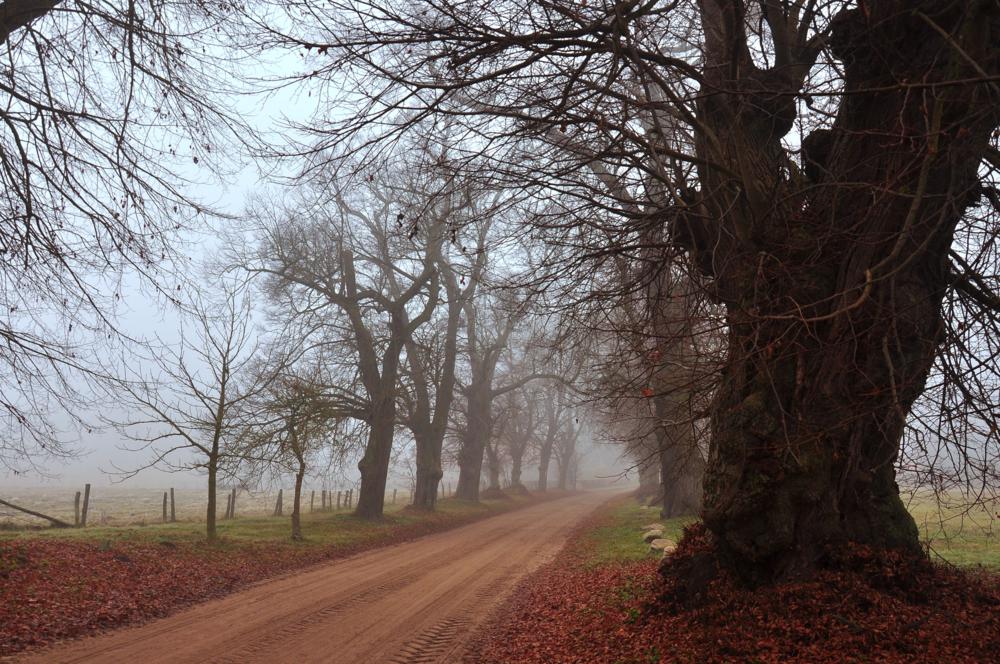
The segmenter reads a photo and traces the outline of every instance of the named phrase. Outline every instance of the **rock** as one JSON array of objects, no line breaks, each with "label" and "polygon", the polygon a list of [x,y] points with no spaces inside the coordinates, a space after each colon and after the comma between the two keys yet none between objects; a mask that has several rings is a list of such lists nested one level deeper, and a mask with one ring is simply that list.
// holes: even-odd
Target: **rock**
[{"label": "rock", "polygon": [[657,523],[651,523],[640,527],[640,530],[644,531],[659,530],[663,531],[664,527],[663,524]]},{"label": "rock", "polygon": [[658,529],[654,529],[647,532],[643,535],[643,540],[648,543],[652,542],[654,540],[661,539],[663,536],[663,531]]},{"label": "rock", "polygon": [[650,544],[650,549],[653,551],[662,551],[665,555],[676,550],[676,543],[669,539],[664,539],[654,539]]}]

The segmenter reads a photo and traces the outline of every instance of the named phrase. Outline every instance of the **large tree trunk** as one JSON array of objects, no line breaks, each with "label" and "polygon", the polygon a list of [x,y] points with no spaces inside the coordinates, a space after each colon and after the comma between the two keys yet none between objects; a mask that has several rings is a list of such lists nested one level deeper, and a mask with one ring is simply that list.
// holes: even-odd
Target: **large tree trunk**
[{"label": "large tree trunk", "polygon": [[511,450],[511,463],[510,486],[513,489],[523,490],[522,477],[522,470],[523,458],[525,447],[523,445],[519,448]]},{"label": "large tree trunk", "polygon": [[640,453],[644,456],[638,461],[639,477],[639,486],[635,493],[635,497],[640,500],[646,500],[658,494],[660,489],[659,462],[658,454],[654,452],[647,452],[644,448]]},{"label": "large tree trunk", "polygon": [[562,459],[558,465],[557,488],[560,490],[566,490],[568,487],[568,481],[571,468],[575,460],[572,455],[567,458]]},{"label": "large tree trunk", "polygon": [[559,403],[561,399],[561,387],[556,387],[547,394],[545,402],[546,430],[539,452],[538,491],[546,491],[548,486],[548,475],[553,451],[560,427],[559,416]]},{"label": "large tree trunk", "polygon": [[662,500],[661,517],[666,518],[698,514],[702,507],[703,477],[706,463],[696,445],[678,445],[665,442],[660,451],[660,469]]},{"label": "large tree trunk", "polygon": [[[698,444],[690,391],[697,378],[692,370],[688,379],[686,373],[674,369],[672,375],[681,379],[681,386],[674,385],[671,390],[654,398],[654,408],[658,423],[655,433],[657,442],[661,503],[661,517],[667,518],[700,513],[702,506],[703,480],[705,469],[705,461]],[[689,346],[675,345],[671,354],[673,367],[691,365],[696,360],[688,351]]]},{"label": "large tree trunk", "polygon": [[358,465],[361,476],[361,482],[355,515],[367,519],[381,519],[383,515],[386,487],[394,434],[395,406],[394,398],[387,400],[383,399],[372,420],[365,452]]},{"label": "large tree trunk", "polygon": [[[711,418],[712,446],[705,477],[704,522],[717,536],[722,557],[751,582],[787,578],[814,568],[829,547],[852,541],[919,554],[918,530],[899,497],[894,468],[908,411],[924,386],[943,332],[940,304],[949,280],[948,253],[957,221],[978,195],[977,171],[998,118],[996,94],[988,84],[952,85],[911,90],[900,81],[951,81],[981,77],[980,68],[997,75],[997,8],[961,3],[884,1],[840,14],[830,42],[845,68],[846,89],[833,129],[815,132],[803,142],[807,183],[787,175],[779,142],[794,117],[794,96],[783,94],[791,83],[781,72],[755,70],[743,54],[725,54],[731,66],[712,69],[714,90],[745,90],[745,95],[718,94],[704,99],[700,120],[719,130],[718,140],[704,139],[700,149],[707,163],[727,165],[729,175],[705,165],[700,172],[706,218],[718,220],[736,242],[710,231],[692,244],[698,254],[712,257],[712,267],[703,262],[728,310],[729,349]],[[707,229],[691,225],[692,238]]]},{"label": "large tree trunk", "polygon": [[489,384],[471,386],[468,399],[468,420],[461,450],[458,457],[460,470],[455,497],[464,500],[479,501],[480,486],[485,448],[492,429],[492,417],[491,408],[492,396]]},{"label": "large tree trunk", "polygon": [[553,441],[546,439],[543,444],[540,450],[538,473],[538,477],[537,490],[542,492],[547,491],[549,469],[552,453]]},{"label": "large tree trunk", "polygon": [[494,491],[499,492],[501,489],[500,483],[501,469],[501,465],[496,442],[492,443],[487,442],[485,446],[485,451],[487,463],[487,470],[489,481],[488,490],[492,492]]},{"label": "large tree trunk", "polygon": [[416,474],[414,496],[412,504],[415,508],[430,511],[435,509],[438,491],[439,483],[444,474],[441,465],[441,451],[442,447],[440,443],[434,444],[428,441],[430,435],[424,432],[419,432],[413,431],[416,448]]}]

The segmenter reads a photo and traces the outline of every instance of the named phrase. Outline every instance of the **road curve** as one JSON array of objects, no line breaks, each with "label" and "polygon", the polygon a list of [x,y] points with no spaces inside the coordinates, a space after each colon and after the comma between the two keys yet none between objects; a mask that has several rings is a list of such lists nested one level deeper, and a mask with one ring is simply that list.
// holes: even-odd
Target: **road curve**
[{"label": "road curve", "polygon": [[32,663],[123,662],[145,664],[202,662],[218,664],[329,663],[424,663],[457,661],[471,633],[521,578],[552,558],[564,544],[571,528],[611,495],[604,491],[579,494],[535,505],[401,545],[371,551],[257,585],[221,599],[204,603],[137,628],[129,628],[47,649],[17,660]]}]

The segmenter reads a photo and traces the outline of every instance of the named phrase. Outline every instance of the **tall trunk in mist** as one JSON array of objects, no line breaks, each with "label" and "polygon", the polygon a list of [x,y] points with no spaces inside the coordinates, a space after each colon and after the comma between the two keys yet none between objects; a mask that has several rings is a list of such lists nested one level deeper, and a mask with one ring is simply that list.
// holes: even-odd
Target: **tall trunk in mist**
[{"label": "tall trunk in mist", "polygon": [[455,496],[461,500],[478,501],[484,454],[487,442],[492,432],[492,403],[493,395],[491,387],[493,368],[480,367],[478,375],[473,369],[473,381],[467,389],[467,419],[466,428],[458,458],[460,470],[458,483]]},{"label": "tall trunk in mist", "polygon": [[655,397],[655,407],[659,423],[656,430],[661,497],[662,501],[661,517],[670,518],[685,515],[696,515],[701,511],[705,462],[697,442],[695,426],[691,418],[690,409],[668,395]]},{"label": "tall trunk in mist", "polygon": [[519,317],[508,312],[501,328],[488,333],[481,330],[476,303],[470,298],[464,303],[467,323],[467,352],[469,356],[471,379],[465,390],[467,401],[467,421],[461,449],[458,456],[460,471],[456,497],[476,502],[479,498],[479,489],[485,448],[493,433],[492,403],[495,398],[523,384],[526,380],[517,381],[502,387],[494,387],[493,383],[497,365]]},{"label": "tall trunk in mist", "polygon": [[[368,402],[367,420],[369,431],[364,453],[358,464],[361,480],[355,514],[365,519],[380,519],[383,514],[386,488],[396,421],[400,361],[403,348],[418,328],[429,320],[438,301],[439,279],[436,263],[441,241],[432,237],[428,242],[422,271],[406,290],[398,289],[392,300],[382,299],[381,304],[388,316],[388,342],[381,349],[369,329],[357,280],[353,252],[341,250],[342,293],[326,290],[325,294],[348,316],[359,356],[359,372]],[[407,307],[426,289],[426,300],[415,317],[411,319]]]},{"label": "tall trunk in mist", "polygon": [[572,456],[563,460],[558,464],[557,487],[560,490],[566,490],[568,486],[568,479],[570,475],[571,468],[576,459]]},{"label": "tall trunk in mist", "polygon": [[501,485],[500,480],[502,468],[498,445],[494,442],[486,441],[485,451],[487,466],[488,483],[487,490],[491,492],[497,492],[501,491]]},{"label": "tall trunk in mist", "polygon": [[[697,515],[701,509],[705,463],[696,435],[695,402],[701,400],[704,379],[713,375],[717,367],[711,357],[701,357],[695,348],[698,338],[693,325],[698,315],[697,287],[683,266],[671,267],[656,272],[648,281],[646,291],[647,314],[656,344],[650,359],[654,365],[650,382],[655,394],[651,399],[655,424],[653,433],[657,454],[652,461],[659,472],[658,496],[662,505],[661,516],[668,518],[681,515]],[[659,246],[661,238],[647,238],[651,247]]]},{"label": "tall trunk in mist", "polygon": [[432,433],[413,430],[413,434],[416,453],[416,472],[412,505],[416,508],[428,511],[433,511],[436,505],[439,483],[443,476],[441,451],[443,444],[437,446],[436,438]]},{"label": "tall trunk in mist", "polygon": [[522,447],[511,455],[511,464],[510,485],[512,489],[524,489],[522,478],[522,471],[524,448]]},{"label": "tall trunk in mist", "polygon": [[650,450],[642,449],[640,453],[642,457],[638,460],[639,480],[639,486],[635,493],[636,498],[644,501],[651,498],[659,493],[660,489],[659,464],[659,460],[658,449]]},{"label": "tall trunk in mist", "polygon": [[570,474],[577,461],[576,448],[583,425],[575,421],[573,417],[568,417],[564,431],[558,442],[557,453],[557,475],[558,489],[567,490]]},{"label": "tall trunk in mist", "polygon": [[551,462],[552,448],[551,444],[545,444],[544,441],[540,452],[538,474],[537,490],[542,492],[547,491],[548,485],[548,478],[550,462]]},{"label": "tall trunk in mist", "polygon": [[447,316],[439,379],[432,409],[426,355],[412,337],[407,344],[407,357],[414,383],[415,403],[414,411],[408,422],[414,437],[416,452],[416,474],[413,507],[431,512],[435,508],[440,480],[443,476],[442,451],[456,385],[455,368],[458,352],[458,335],[464,303],[472,298],[481,273],[485,265],[486,251],[482,248],[488,225],[480,233],[479,251],[467,286],[463,289],[457,281],[454,272],[442,255],[441,266],[447,297]]},{"label": "tall trunk in mist", "polygon": [[1000,14],[995,3],[881,0],[839,13],[829,43],[843,65],[846,88],[831,129],[815,131],[803,140],[804,174],[788,161],[780,141],[796,117],[797,94],[817,49],[779,43],[777,66],[767,71],[755,66],[745,42],[742,3],[701,0],[705,28],[705,95],[699,115],[700,194],[693,194],[698,214],[680,221],[678,239],[690,248],[727,309],[728,351],[711,417],[712,445],[705,476],[704,522],[716,534],[723,559],[750,580],[786,578],[812,569],[828,545],[852,541],[919,554],[918,530],[900,499],[894,468],[909,408],[922,391],[943,334],[940,304],[950,282],[949,251],[958,220],[980,195],[978,169],[1000,117],[996,86],[982,81],[1000,74]]},{"label": "tall trunk in mist", "polygon": [[539,450],[538,491],[546,491],[548,487],[548,480],[549,468],[554,448],[561,424],[560,411],[561,394],[562,386],[556,386],[547,391],[544,403],[545,411],[545,433]]},{"label": "tall trunk in mist", "polygon": [[504,439],[506,451],[511,461],[510,474],[510,490],[519,493],[526,493],[527,490],[522,481],[523,461],[537,427],[538,390],[522,395],[516,392],[508,395],[506,410],[507,414]]}]

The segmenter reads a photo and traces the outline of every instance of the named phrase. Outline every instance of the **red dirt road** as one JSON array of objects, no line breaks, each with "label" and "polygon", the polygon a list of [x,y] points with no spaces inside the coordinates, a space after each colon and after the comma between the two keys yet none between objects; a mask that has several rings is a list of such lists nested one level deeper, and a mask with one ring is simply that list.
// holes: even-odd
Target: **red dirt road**
[{"label": "red dirt road", "polygon": [[49,664],[86,662],[151,664],[201,662],[241,664],[292,662],[299,664],[314,662],[351,664],[456,662],[471,634],[521,578],[555,556],[575,524],[611,496],[605,492],[590,492],[539,504],[405,544],[362,554],[253,587],[148,624],[62,645],[16,660]]}]

